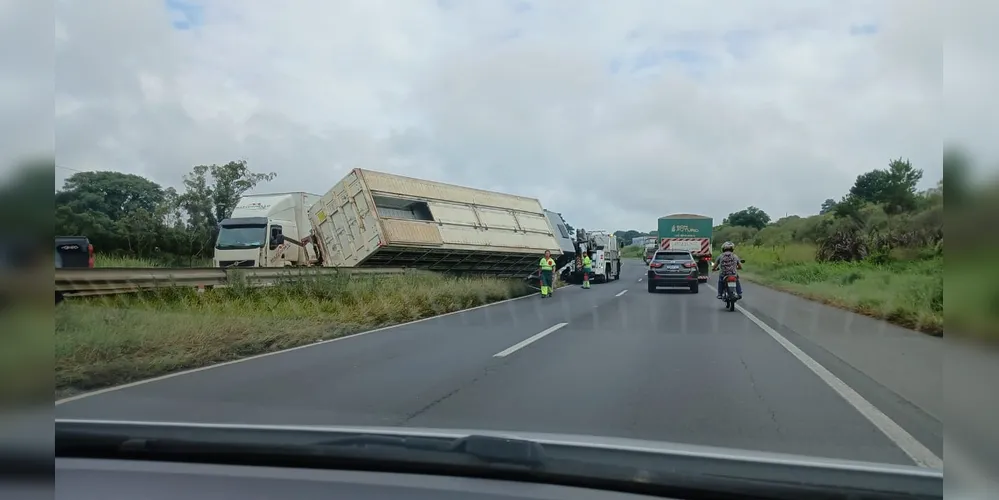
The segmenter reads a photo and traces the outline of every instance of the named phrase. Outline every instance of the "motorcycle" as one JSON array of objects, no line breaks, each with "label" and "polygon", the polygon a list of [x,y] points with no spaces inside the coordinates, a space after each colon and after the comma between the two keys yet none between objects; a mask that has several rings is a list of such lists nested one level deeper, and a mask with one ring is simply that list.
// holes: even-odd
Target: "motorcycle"
[{"label": "motorcycle", "polygon": [[[720,290],[721,298],[726,304],[727,311],[735,311],[735,307],[736,303],[740,298],[737,293],[738,285],[738,275],[726,276],[724,282],[725,286]],[[741,260],[740,264],[745,263],[745,260]]]},{"label": "motorcycle", "polygon": [[733,275],[734,276],[727,276],[724,282],[726,286],[723,289],[721,293],[722,299],[726,304],[726,308],[730,311],[734,311],[736,302],[740,299],[737,294],[737,285],[738,277]]}]

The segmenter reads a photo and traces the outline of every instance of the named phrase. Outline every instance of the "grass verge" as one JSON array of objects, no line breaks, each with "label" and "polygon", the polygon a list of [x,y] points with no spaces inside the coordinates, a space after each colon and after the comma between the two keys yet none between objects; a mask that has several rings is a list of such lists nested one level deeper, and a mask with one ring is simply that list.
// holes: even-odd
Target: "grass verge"
[{"label": "grass verge", "polygon": [[175,259],[172,261],[113,255],[101,253],[96,253],[94,257],[95,267],[100,268],[149,268],[172,267],[211,267],[212,263],[211,259],[194,258],[184,259]]},{"label": "grass verge", "polygon": [[821,263],[814,261],[814,247],[807,245],[790,245],[776,248],[740,247],[736,252],[747,261],[742,275],[748,280],[810,299],[887,321],[897,325],[941,337],[944,327],[943,298],[943,258],[894,262],[886,265],[877,265],[869,262]]},{"label": "grass verge", "polygon": [[55,377],[56,399],[81,392],[338,337],[360,331],[410,321],[533,293],[522,281],[485,278],[457,278],[434,275],[416,277],[407,276],[371,277],[321,277],[257,288],[235,286],[198,293],[192,289],[178,288],[140,294],[72,299],[55,309]]},{"label": "grass verge", "polygon": [[620,251],[621,258],[643,258],[645,249],[641,246],[630,245],[625,247]]}]

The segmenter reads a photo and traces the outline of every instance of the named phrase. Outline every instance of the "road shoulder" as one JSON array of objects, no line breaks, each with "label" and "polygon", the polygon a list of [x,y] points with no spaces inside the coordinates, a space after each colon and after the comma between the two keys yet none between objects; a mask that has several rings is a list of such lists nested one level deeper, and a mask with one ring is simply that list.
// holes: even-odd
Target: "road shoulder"
[{"label": "road shoulder", "polygon": [[943,339],[930,336],[847,311],[815,302],[754,283],[746,283],[746,299],[739,304],[757,316],[851,387],[938,455],[942,453],[943,375]]}]

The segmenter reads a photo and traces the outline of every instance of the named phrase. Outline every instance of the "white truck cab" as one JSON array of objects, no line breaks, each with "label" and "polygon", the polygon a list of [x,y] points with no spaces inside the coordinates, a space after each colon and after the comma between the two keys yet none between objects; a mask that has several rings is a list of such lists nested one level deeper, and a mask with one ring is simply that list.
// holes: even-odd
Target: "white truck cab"
[{"label": "white truck cab", "polygon": [[220,222],[218,238],[215,245],[213,267],[274,267],[307,266],[316,259],[314,248],[310,243],[311,225],[306,215],[307,211],[320,197],[311,193],[296,192],[271,194],[249,195],[242,197],[230,217]]},{"label": "white truck cab", "polygon": [[619,278],[621,262],[618,241],[617,237],[611,233],[606,231],[592,231],[589,233],[592,244],[592,267],[594,275],[597,277],[597,281],[608,281]]}]

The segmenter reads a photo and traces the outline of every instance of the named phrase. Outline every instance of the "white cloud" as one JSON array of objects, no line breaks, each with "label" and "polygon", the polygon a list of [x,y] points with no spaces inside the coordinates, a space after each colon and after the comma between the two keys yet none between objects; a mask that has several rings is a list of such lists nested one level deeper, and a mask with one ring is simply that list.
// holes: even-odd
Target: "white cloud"
[{"label": "white cloud", "polygon": [[[939,178],[943,113],[939,13],[930,2],[808,1],[550,1],[546,2],[381,0],[327,1],[201,0],[203,23],[188,32],[172,28],[178,16],[158,1],[101,0],[97,3],[77,0],[56,6],[62,40],[57,50],[56,89],[61,113],[56,123],[58,163],[81,169],[108,168],[139,173],[171,186],[193,165],[247,157],[252,167],[280,174],[266,189],[324,191],[353,165],[537,197],[579,227],[653,229],[657,216],[673,212],[700,212],[719,218],[750,205],[759,206],[776,218],[787,213],[815,213],[824,199],[844,194],[857,175],[903,155],[925,170],[927,186]],[[850,36],[851,28],[874,25],[879,31],[872,36]]]}]

